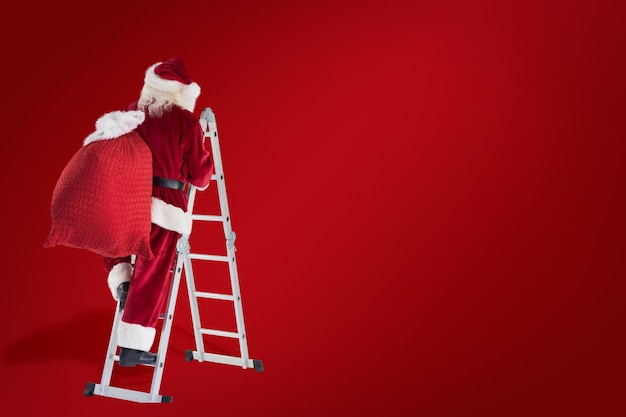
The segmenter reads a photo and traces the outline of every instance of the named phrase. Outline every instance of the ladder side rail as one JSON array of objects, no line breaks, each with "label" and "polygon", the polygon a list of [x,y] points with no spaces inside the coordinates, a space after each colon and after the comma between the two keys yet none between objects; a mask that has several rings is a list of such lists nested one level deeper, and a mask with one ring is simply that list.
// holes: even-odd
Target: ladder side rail
[{"label": "ladder side rail", "polygon": [[112,375],[115,359],[115,354],[117,347],[117,331],[121,314],[118,301],[118,306],[117,306],[113,321],[112,328],[107,349],[107,353],[100,383],[98,387],[98,392],[95,394],[102,395],[107,395]]},{"label": "ladder side rail", "polygon": [[[235,315],[239,336],[240,350],[242,358],[242,365],[245,370],[249,358],[243,312],[241,297],[238,280],[238,274],[235,262],[235,256],[233,252],[230,259],[232,259],[231,263],[230,272],[231,286],[233,289]],[[235,252],[232,248],[231,251]]]},{"label": "ladder side rail", "polygon": [[[175,273],[170,284],[170,290],[162,325],[155,367],[150,390],[150,401],[157,402],[160,396],[159,393],[169,341],[180,281],[182,270],[182,255],[179,251],[176,261]],[[180,237],[177,246],[177,250],[179,250],[180,242],[186,237]]]},{"label": "ladder side rail", "polygon": [[197,191],[197,187],[191,184],[188,184],[187,196],[188,198],[187,212],[191,215],[195,202],[196,195]]},{"label": "ladder side rail", "polygon": [[219,137],[215,121],[210,121],[209,124],[212,134],[210,138],[212,150],[214,157],[215,170],[217,175],[217,180],[218,192],[221,214],[223,218],[223,228],[225,237],[227,242],[226,246],[229,263],[229,272],[232,292],[234,299],[235,317],[239,335],[239,340],[240,350],[242,357],[242,367],[247,369],[247,364],[249,359],[241,299],[236,262],[234,241],[236,236],[232,229],[232,225],[230,215],[226,190],[224,173],[219,143]]},{"label": "ladder side rail", "polygon": [[199,311],[198,301],[195,295],[196,290],[195,283],[195,278],[193,273],[191,260],[189,257],[185,257],[184,262],[185,274],[190,305],[192,323],[194,330],[194,337],[196,345],[196,349],[200,352],[204,352],[204,348],[203,337],[201,331],[201,321]]},{"label": "ladder side rail", "polygon": [[[203,337],[200,331],[201,325],[198,302],[194,295],[196,291],[194,274],[190,257],[190,249],[189,242],[190,234],[182,237],[179,242],[180,248],[179,253],[179,257],[184,262],[179,267],[184,268],[189,300],[193,329],[194,327],[194,336],[196,347],[199,351],[204,351]],[[187,211],[192,215],[192,228],[193,226],[193,212],[197,190],[195,186],[189,184],[188,193],[188,202]],[[178,266],[177,271],[178,274]]]}]

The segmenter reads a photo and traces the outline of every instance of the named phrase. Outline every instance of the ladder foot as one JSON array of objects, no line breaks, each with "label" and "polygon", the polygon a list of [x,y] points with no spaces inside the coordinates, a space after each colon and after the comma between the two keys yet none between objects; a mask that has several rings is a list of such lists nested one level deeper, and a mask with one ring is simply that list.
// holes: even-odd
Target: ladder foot
[{"label": "ladder foot", "polygon": [[253,365],[256,372],[263,372],[264,368],[261,360],[254,359],[253,361]]},{"label": "ladder foot", "polygon": [[185,361],[188,362],[192,361],[193,359],[193,351],[188,349],[185,352]]},{"label": "ladder foot", "polygon": [[162,396],[161,401],[163,403],[171,403],[173,401],[173,397],[171,396]]},{"label": "ladder foot", "polygon": [[95,383],[89,382],[88,382],[84,391],[83,390],[83,395],[88,396],[90,396],[89,397],[94,395],[95,387]]}]

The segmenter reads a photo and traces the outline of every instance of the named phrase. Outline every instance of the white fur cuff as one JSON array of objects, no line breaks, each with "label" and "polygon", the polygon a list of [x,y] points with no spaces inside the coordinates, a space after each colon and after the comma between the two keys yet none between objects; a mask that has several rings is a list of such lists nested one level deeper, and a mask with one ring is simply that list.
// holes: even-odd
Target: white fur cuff
[{"label": "white fur cuff", "polygon": [[129,282],[131,278],[132,274],[132,267],[130,263],[124,262],[114,265],[108,274],[107,281],[108,285],[114,300],[118,301],[117,287],[123,282]]},{"label": "white fur cuff", "polygon": [[136,324],[127,323],[121,320],[118,329],[118,340],[117,342],[118,346],[145,351],[149,351],[153,344],[156,332],[156,328],[146,327]]}]

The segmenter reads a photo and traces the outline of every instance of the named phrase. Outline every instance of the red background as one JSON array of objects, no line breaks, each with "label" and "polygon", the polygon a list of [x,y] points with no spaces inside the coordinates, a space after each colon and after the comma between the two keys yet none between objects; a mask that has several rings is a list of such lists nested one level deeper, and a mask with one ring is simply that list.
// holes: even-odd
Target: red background
[{"label": "red background", "polygon": [[[624,341],[625,163],[624,125],[626,60],[622,11],[606,2],[404,2],[388,1],[242,2],[185,2],[19,3],[2,14],[4,109],[2,113],[3,272],[0,382],[4,408],[11,415],[40,415],[54,412],[98,416],[152,415],[279,416],[359,415],[396,416],[625,416]],[[120,108],[137,98],[147,66],[179,54],[202,89],[195,113],[211,106],[217,117],[233,227],[237,234],[238,264],[250,355],[264,361],[265,373],[228,366],[184,361],[183,350],[193,347],[188,302],[181,292],[160,393],[174,396],[173,404],[146,405],[81,394],[87,381],[99,382],[114,308],[99,259],[91,253],[70,248],[41,248],[50,228],[50,198],[58,176],[100,115]],[[135,383],[151,374],[132,368],[124,381]],[[214,234],[198,231],[194,239],[215,239]]]}]

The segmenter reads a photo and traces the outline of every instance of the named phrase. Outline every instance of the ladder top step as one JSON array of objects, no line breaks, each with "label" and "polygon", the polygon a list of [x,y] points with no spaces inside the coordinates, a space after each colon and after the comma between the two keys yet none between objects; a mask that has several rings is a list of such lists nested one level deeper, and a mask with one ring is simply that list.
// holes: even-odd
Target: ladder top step
[{"label": "ladder top step", "polygon": [[219,255],[201,254],[190,253],[189,255],[188,255],[190,259],[202,260],[213,261],[225,262],[229,262],[229,260],[228,256]]}]

